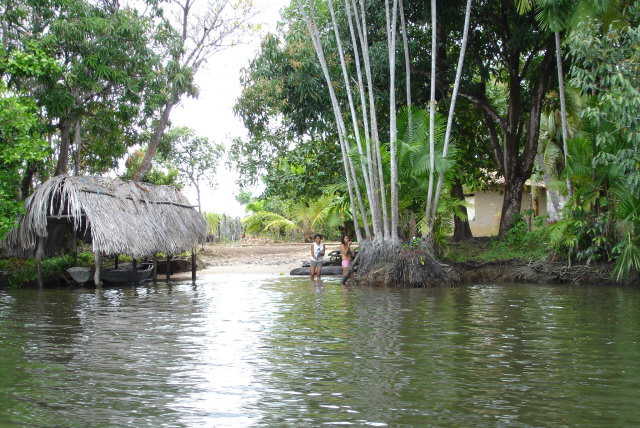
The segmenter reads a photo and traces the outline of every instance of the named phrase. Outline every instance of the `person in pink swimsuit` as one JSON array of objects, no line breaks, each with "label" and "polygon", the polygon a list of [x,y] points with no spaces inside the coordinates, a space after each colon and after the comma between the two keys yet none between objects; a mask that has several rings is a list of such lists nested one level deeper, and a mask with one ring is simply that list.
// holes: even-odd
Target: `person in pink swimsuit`
[{"label": "person in pink swimsuit", "polygon": [[342,260],[342,273],[344,277],[352,262],[353,254],[350,248],[351,244],[350,239],[348,235],[344,235],[341,240],[341,244],[340,249]]}]

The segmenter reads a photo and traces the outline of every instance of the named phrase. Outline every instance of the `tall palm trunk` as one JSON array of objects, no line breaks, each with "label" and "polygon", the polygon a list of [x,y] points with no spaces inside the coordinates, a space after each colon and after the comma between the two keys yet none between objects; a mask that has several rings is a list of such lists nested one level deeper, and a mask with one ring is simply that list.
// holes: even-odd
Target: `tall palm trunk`
[{"label": "tall palm trunk", "polygon": [[311,3],[311,8],[312,18],[309,17],[302,4],[301,0],[298,0],[298,6],[310,35],[326,81],[337,125],[344,169],[348,188],[356,237],[360,242],[362,239],[362,234],[359,226],[358,217],[358,211],[356,207],[356,197],[358,197],[358,205],[360,205],[363,222],[366,221],[366,212],[363,212],[363,206],[357,187],[357,183],[352,164],[345,147],[344,124],[338,101],[332,83],[331,78],[315,22],[313,18],[313,3]]},{"label": "tall palm trunk", "polygon": [[[556,31],[554,34],[555,38],[557,70],[558,76],[559,93],[561,114],[561,122],[563,146],[564,158],[564,163],[565,167],[568,165],[567,161],[568,153],[568,129],[567,118],[566,103],[564,87],[563,65],[562,63],[561,38],[560,33]],[[573,193],[573,188],[571,178],[567,175],[566,180],[568,195],[570,198]]]},{"label": "tall palm trunk", "polygon": [[437,35],[436,26],[437,22],[436,11],[436,0],[431,0],[431,17],[432,35],[431,58],[430,114],[429,133],[429,173],[428,190],[425,214],[425,219],[428,230],[426,231],[429,239],[433,234],[433,223],[431,215],[432,207],[433,186],[435,165],[435,95],[436,73],[436,63]]},{"label": "tall palm trunk", "polygon": [[[338,51],[346,93],[347,93],[348,102],[352,121],[352,125],[360,160],[361,171],[365,184],[373,224],[374,234],[379,236],[381,232],[379,229],[378,214],[375,205],[368,167],[365,158],[361,142],[360,128],[358,121],[357,114],[351,91],[350,81],[345,59],[342,43],[337,24],[332,0],[328,0],[328,3]],[[348,141],[345,137],[345,144],[348,154],[350,151],[350,146]],[[365,224],[365,231],[369,226]]]},{"label": "tall palm trunk", "polygon": [[[362,115],[367,162],[369,166],[369,175],[371,191],[370,202],[373,211],[377,213],[376,219],[371,218],[374,222],[374,235],[383,237],[384,221],[380,199],[380,189],[379,182],[375,167],[374,157],[372,149],[372,142],[369,124],[369,116],[366,98],[367,96],[365,85],[363,84],[362,69],[360,61],[360,53],[356,33],[354,29],[353,14],[357,15],[357,11],[351,0],[345,0],[345,6],[354,54],[358,86]],[[355,9],[352,14],[352,7]],[[378,224],[375,224],[376,220]]]},{"label": "tall palm trunk", "polygon": [[412,105],[411,94],[411,87],[410,58],[409,51],[407,30],[406,26],[404,9],[403,4],[403,0],[399,0],[399,9],[403,46],[404,58],[405,62],[406,94],[406,100],[408,112],[408,129],[411,130],[412,128],[412,120],[411,109]]},{"label": "tall palm trunk", "polygon": [[375,106],[374,87],[372,77],[370,58],[368,43],[367,28],[364,4],[364,0],[360,0],[360,17],[357,16],[357,9],[354,4],[356,0],[352,0],[356,18],[355,20],[359,35],[363,54],[363,59],[368,90],[369,100],[369,108],[371,123],[371,133],[374,164],[378,174],[378,180],[380,192],[383,217],[384,235],[384,239],[390,239],[391,233],[388,216],[385,183],[381,155],[376,111]]},{"label": "tall palm trunk", "polygon": [[398,0],[394,0],[391,12],[389,10],[389,0],[385,0],[386,21],[388,45],[389,71],[390,81],[389,95],[390,111],[390,171],[391,175],[390,179],[391,189],[391,240],[395,243],[398,239],[399,211],[398,188],[397,151],[397,135],[396,112],[395,83],[395,73],[396,41],[397,7]]},{"label": "tall palm trunk", "polygon": [[[453,121],[456,102],[459,89],[465,54],[468,37],[470,22],[470,13],[472,0],[467,0],[464,25],[463,34],[454,84],[447,121],[447,123],[444,140],[443,153],[443,158],[446,158],[448,153],[449,143]],[[431,215],[433,220],[435,220],[444,177],[444,170],[439,175],[432,207],[431,208]]]}]

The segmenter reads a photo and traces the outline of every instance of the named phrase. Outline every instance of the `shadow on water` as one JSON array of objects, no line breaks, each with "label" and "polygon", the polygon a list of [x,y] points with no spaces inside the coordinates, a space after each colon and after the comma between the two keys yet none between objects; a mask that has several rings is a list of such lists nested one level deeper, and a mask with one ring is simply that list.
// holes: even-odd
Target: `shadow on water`
[{"label": "shadow on water", "polygon": [[474,286],[451,289],[392,290],[342,287],[335,277],[316,281],[300,278],[247,275],[212,275],[197,282],[137,286],[99,290],[0,290],[0,420],[3,426],[315,426],[326,424],[433,426],[507,425],[512,426],[578,425],[583,426],[630,426],[640,424],[640,290],[629,288],[531,286],[527,285]]}]

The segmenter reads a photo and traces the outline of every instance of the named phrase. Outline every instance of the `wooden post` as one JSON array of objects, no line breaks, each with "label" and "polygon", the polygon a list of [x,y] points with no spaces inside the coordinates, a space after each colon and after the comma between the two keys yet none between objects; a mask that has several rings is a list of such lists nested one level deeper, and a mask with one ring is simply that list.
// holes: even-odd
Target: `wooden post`
[{"label": "wooden post", "polygon": [[194,247],[191,252],[192,274],[192,282],[194,282],[195,284],[196,278],[196,271],[197,265],[196,254],[196,250]]},{"label": "wooden post", "polygon": [[171,255],[167,255],[167,262],[166,277],[166,281],[168,282],[170,281],[171,273]]},{"label": "wooden post", "polygon": [[152,275],[152,279],[154,284],[158,283],[157,282],[157,256],[155,253],[152,257],[153,266]]},{"label": "wooden post", "polygon": [[73,249],[73,265],[76,266],[77,266],[77,234],[74,226],[73,229],[72,241]]},{"label": "wooden post", "polygon": [[44,238],[38,238],[38,243],[36,252],[35,257],[36,266],[37,270],[37,278],[38,288],[42,288],[44,284],[44,281],[42,265],[42,259],[44,255]]},{"label": "wooden post", "polygon": [[131,281],[132,285],[137,285],[137,263],[135,258],[132,258],[132,274]]},{"label": "wooden post", "polygon": [[102,287],[102,283],[100,279],[101,260],[101,256],[98,250],[94,249],[95,270],[94,277],[94,281],[97,289]]},{"label": "wooden post", "polygon": [[115,257],[114,264],[114,268],[117,269],[118,269],[119,263],[119,254],[116,254]]}]

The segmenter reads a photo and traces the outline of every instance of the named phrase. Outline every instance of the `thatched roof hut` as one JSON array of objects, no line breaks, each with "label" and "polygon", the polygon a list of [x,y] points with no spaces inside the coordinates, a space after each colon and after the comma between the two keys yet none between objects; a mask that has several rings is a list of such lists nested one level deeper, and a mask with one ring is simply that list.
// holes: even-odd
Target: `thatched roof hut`
[{"label": "thatched roof hut", "polygon": [[191,249],[206,239],[208,227],[206,222],[183,195],[174,187],[131,182],[102,177],[80,176],[56,176],[42,184],[26,201],[26,213],[20,218],[18,226],[8,235],[6,245],[13,250],[25,253],[33,253],[40,242],[47,240],[46,251],[51,253],[54,248],[64,246],[61,230],[72,233],[92,244],[95,253],[107,256],[121,254],[128,254],[134,257],[147,257],[160,252],[175,254]]}]

